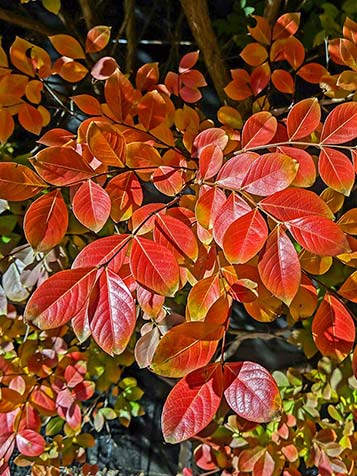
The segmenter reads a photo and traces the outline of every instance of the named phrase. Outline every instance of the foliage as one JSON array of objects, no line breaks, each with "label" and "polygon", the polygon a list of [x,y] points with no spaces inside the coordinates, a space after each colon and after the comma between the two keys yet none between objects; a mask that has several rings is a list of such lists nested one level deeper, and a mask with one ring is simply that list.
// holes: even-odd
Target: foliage
[{"label": "foliage", "polygon": [[324,356],[318,363],[317,368],[302,372],[292,367],[285,373],[278,371],[273,374],[278,383],[283,401],[283,409],[279,419],[264,425],[248,424],[236,416],[228,416],[227,422],[223,424],[218,421],[212,434],[202,437],[199,445],[195,447],[194,456],[197,467],[194,472],[186,467],[185,475],[217,471],[224,475],[237,474],[258,476],[263,475],[284,474],[284,476],[296,476],[301,474],[301,459],[305,468],[317,467],[320,474],[353,474],[357,448],[357,435],[355,429],[357,405],[357,391],[356,380],[351,376],[351,360],[346,358],[341,365]]},{"label": "foliage", "polygon": [[[263,17],[255,17],[256,25],[248,29],[253,40],[240,53],[248,68],[234,70],[225,91],[232,100],[253,99],[252,114],[243,119],[233,106],[222,105],[217,114],[220,126],[205,118],[197,106],[206,79],[195,68],[198,51],[183,56],[177,72],[169,72],[162,84],[157,63],[142,65],[135,77],[135,85],[122,73],[114,58],[93,56],[107,48],[111,29],[100,25],[89,31],[85,44],[63,33],[48,38],[60,57],[53,62],[46,50],[18,37],[8,53],[0,49],[0,141],[6,143],[14,130],[16,115],[20,127],[38,136],[52,119],[42,100],[49,94],[58,108],[80,122],[75,133],[61,127],[50,127],[37,141],[40,145],[31,155],[0,161],[0,197],[8,224],[2,249],[4,269],[2,307],[4,324],[1,384],[2,404],[1,470],[9,475],[8,463],[16,444],[21,463],[58,467],[84,455],[81,449],[93,442],[81,425],[93,416],[96,429],[118,415],[123,424],[142,411],[137,401],[143,395],[133,379],[120,379],[116,366],[127,353],[136,329],[141,332],[134,351],[136,363],[162,376],[180,379],[168,396],[161,416],[164,440],[174,444],[209,431],[210,423],[227,405],[237,416],[229,419],[254,430],[244,442],[250,446],[272,439],[266,448],[246,450],[249,463],[238,471],[280,475],[282,468],[297,475],[298,458],[293,447],[283,452],[279,425],[301,439],[300,413],[288,421],[286,406],[291,394],[278,378],[285,399],[282,406],[278,385],[268,371],[257,363],[225,361],[226,340],[230,332],[230,314],[233,301],[240,303],[252,318],[267,323],[284,314],[291,327],[299,327],[299,321],[314,315],[309,336],[319,351],[334,362],[346,362],[354,347],[355,325],[349,305],[356,302],[356,210],[348,205],[355,183],[357,112],[355,97],[356,24],[347,18],[343,30],[344,37],[330,41],[328,53],[341,70],[335,75],[319,63],[305,63],[305,49],[295,35],[299,28],[299,13],[281,15],[272,29]],[[311,439],[333,443],[333,455],[317,449],[307,464],[324,464],[324,474],[333,474],[326,459],[338,460],[337,430],[315,427],[322,424],[315,411],[311,421]],[[69,101],[55,87],[56,76],[73,85],[73,94]],[[315,84],[317,96],[305,98],[298,82]],[[96,385],[99,392],[97,403],[87,411],[81,404],[92,396]],[[339,465],[341,475],[350,469],[352,444],[346,447],[346,470]],[[11,234],[21,224],[26,241]],[[115,401],[111,407],[102,393],[110,390]],[[177,299],[185,303],[184,315],[177,313]],[[301,412],[308,412],[310,403],[303,395]],[[89,73],[94,83],[90,94],[80,89],[89,85]],[[6,307],[6,300],[18,303],[19,318],[11,303]],[[356,350],[352,366],[356,374]],[[273,420],[268,426],[255,426]]]}]

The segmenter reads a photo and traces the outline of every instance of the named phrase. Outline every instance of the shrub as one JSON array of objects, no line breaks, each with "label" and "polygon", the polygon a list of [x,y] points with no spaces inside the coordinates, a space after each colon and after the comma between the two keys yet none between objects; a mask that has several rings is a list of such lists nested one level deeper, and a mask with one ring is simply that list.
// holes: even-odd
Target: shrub
[{"label": "shrub", "polygon": [[[165,377],[180,378],[165,402],[162,418],[164,440],[175,444],[191,438],[206,439],[212,420],[222,418],[228,407],[235,413],[226,425],[237,448],[218,449],[209,470],[224,469],[223,474],[299,474],[299,456],[323,474],[352,474],[356,439],[349,422],[356,418],[356,392],[348,402],[343,395],[329,415],[338,423],[328,424],[318,415],[326,399],[319,373],[274,377],[257,362],[230,362],[225,359],[226,337],[230,332],[230,314],[233,301],[240,303],[251,317],[265,323],[284,315],[290,328],[300,329],[300,343],[324,354],[326,362],[342,362],[345,369],[355,341],[355,323],[349,306],[356,301],[357,209],[350,206],[356,170],[357,103],[353,101],[356,88],[356,24],[347,18],[342,37],[329,42],[329,53],[338,73],[332,74],[320,63],[305,61],[305,49],[295,35],[299,27],[299,14],[281,15],[272,29],[263,17],[255,17],[256,26],[248,29],[253,40],[240,54],[247,67],[235,69],[225,91],[233,101],[252,100],[252,113],[245,119],[233,105],[224,105],[217,111],[219,126],[202,115],[198,105],[206,79],[195,67],[199,52],[187,53],[180,61],[178,72],[169,72],[161,84],[157,63],[146,64],[137,71],[134,87],[112,57],[97,58],[89,76],[88,63],[109,44],[110,29],[101,25],[89,31],[84,48],[75,38],[60,34],[48,38],[60,57],[53,62],[46,50],[18,37],[7,53],[0,49],[0,139],[5,145],[14,130],[14,116],[23,129],[38,136],[47,127],[34,153],[11,159],[6,148],[0,167],[0,196],[8,228],[3,239],[3,298],[1,374],[1,416],[0,457],[2,473],[9,474],[8,463],[15,448],[21,453],[18,464],[32,464],[34,474],[84,460],[84,449],[94,443],[83,425],[90,420],[98,430],[108,420],[119,417],[125,423],[142,412],[138,401],[142,394],[134,379],[120,379],[121,366],[130,365],[135,330],[141,332],[133,350],[137,364]],[[49,94],[58,110],[70,116],[69,130],[52,126],[50,112],[41,102]],[[199,467],[216,450],[214,437],[196,450]],[[80,94],[62,98],[56,77],[78,86]],[[317,381],[307,394],[300,387],[301,378]],[[305,84],[313,84],[317,94],[304,98]],[[98,397],[90,407],[81,404],[92,397],[96,387]],[[107,405],[103,393],[110,391],[115,403]],[[310,432],[302,443],[302,420]],[[312,318],[312,324],[301,329],[300,320]],[[25,237],[12,232],[21,224]],[[351,364],[356,374],[356,351]]]}]

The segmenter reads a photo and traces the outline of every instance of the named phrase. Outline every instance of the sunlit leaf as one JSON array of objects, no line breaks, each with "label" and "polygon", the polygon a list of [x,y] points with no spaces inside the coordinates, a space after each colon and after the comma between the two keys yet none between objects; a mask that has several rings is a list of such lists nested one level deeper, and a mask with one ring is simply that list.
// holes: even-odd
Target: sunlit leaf
[{"label": "sunlit leaf", "polygon": [[111,31],[111,27],[107,26],[99,26],[99,25],[90,29],[87,34],[85,45],[85,49],[86,53],[96,53],[103,50],[107,45],[109,43]]},{"label": "sunlit leaf", "polygon": [[68,224],[68,211],[60,190],[56,190],[40,197],[30,205],[25,215],[23,226],[26,238],[33,248],[40,252],[46,252],[53,248],[61,242],[67,230]]},{"label": "sunlit leaf", "polygon": [[160,375],[177,378],[181,377],[198,368],[205,366],[212,358],[218,346],[218,341],[222,338],[223,332],[223,325],[211,324],[203,322],[186,322],[176,326],[171,329],[162,337],[154,355],[151,367],[154,372]]},{"label": "sunlit leaf", "polygon": [[158,294],[168,296],[174,296],[178,289],[179,285],[179,268],[176,260],[172,252],[162,245],[145,238],[134,237],[130,255],[130,268],[135,279],[144,287]]},{"label": "sunlit leaf", "polygon": [[319,173],[323,181],[331,188],[347,196],[349,196],[355,181],[355,172],[351,161],[345,154],[338,150],[328,147],[322,147],[319,157],[318,166]]},{"label": "sunlit leaf", "polygon": [[12,201],[22,201],[32,197],[48,186],[34,171],[27,167],[13,162],[0,162],[0,198]]},{"label": "sunlit leaf", "polygon": [[230,407],[241,417],[249,421],[257,422],[261,423],[270,421],[276,416],[280,409],[281,402],[278,388],[276,382],[268,371],[260,365],[249,361],[235,363],[225,363],[224,368],[225,389],[224,395]]},{"label": "sunlit leaf", "polygon": [[78,221],[91,230],[97,233],[102,229],[109,217],[111,208],[111,201],[107,192],[98,184],[90,180],[83,183],[77,191],[72,202],[73,211]]},{"label": "sunlit leaf", "polygon": [[299,102],[293,106],[288,115],[287,120],[287,129],[289,138],[291,141],[303,138],[310,135],[318,126],[320,122],[321,112],[319,103],[316,98],[309,98]]},{"label": "sunlit leaf", "polygon": [[191,373],[177,383],[168,396],[163,408],[162,417],[162,429],[165,440],[170,443],[178,443],[194,436],[209,424],[217,411],[221,401],[223,389],[223,381],[221,364],[212,364],[204,368],[199,369]]},{"label": "sunlit leaf", "polygon": [[337,105],[330,113],[325,120],[321,134],[321,143],[326,144],[339,144],[351,141],[357,137],[357,103],[353,102]]},{"label": "sunlit leaf", "polygon": [[301,270],[298,256],[293,244],[281,227],[276,227],[270,235],[268,239],[262,256],[259,262],[258,268],[261,279],[266,288],[276,297],[289,306],[298,291],[301,277]]},{"label": "sunlit leaf", "polygon": [[322,354],[327,356],[334,357],[340,361],[344,359],[350,353],[353,348],[355,337],[355,324],[349,312],[339,299],[330,294],[326,294],[317,311],[314,317],[312,325],[312,334],[316,345]]}]

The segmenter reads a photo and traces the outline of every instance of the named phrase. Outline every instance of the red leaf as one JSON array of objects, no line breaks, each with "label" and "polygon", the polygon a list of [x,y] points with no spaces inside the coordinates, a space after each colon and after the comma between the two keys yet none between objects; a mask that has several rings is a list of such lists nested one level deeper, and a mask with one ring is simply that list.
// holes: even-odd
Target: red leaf
[{"label": "red leaf", "polygon": [[135,279],[144,287],[158,294],[166,296],[175,296],[179,286],[179,268],[173,253],[161,245],[145,238],[138,237],[134,237],[130,257],[130,265],[131,271]]},{"label": "red leaf", "polygon": [[[106,56],[101,58],[96,62],[91,71],[91,75],[98,80],[105,80],[111,77],[118,69],[118,65],[115,59],[111,57]],[[113,92],[110,85],[107,92],[108,98],[112,100],[112,96]],[[112,102],[113,106],[114,104],[113,100]]]},{"label": "red leaf", "polygon": [[236,155],[229,159],[223,166],[217,177],[216,184],[223,188],[237,191],[241,189],[242,183],[251,165],[259,156],[259,155],[253,152],[249,152]]},{"label": "red leaf", "polygon": [[223,337],[223,325],[211,324],[203,322],[185,322],[174,327],[167,332],[162,338],[157,348],[150,368],[157,374],[174,378],[181,377],[198,368],[205,366],[212,358],[217,348],[219,340]]},{"label": "red leaf", "polygon": [[24,429],[16,434],[16,442],[19,452],[26,456],[32,457],[39,456],[44,453],[45,449],[46,443],[43,437],[38,433],[30,429]]},{"label": "red leaf", "polygon": [[298,291],[301,278],[301,268],[297,253],[291,241],[286,234],[280,227],[276,227],[270,235],[266,243],[266,247],[258,266],[259,273],[263,283],[268,290],[276,297],[289,306]]},{"label": "red leaf", "polygon": [[199,56],[199,51],[193,51],[195,52],[190,52],[184,55],[181,59],[179,65],[179,73],[182,73],[190,69],[197,63]]},{"label": "red leaf", "polygon": [[211,128],[203,131],[198,134],[195,138],[192,148],[192,157],[199,157],[202,151],[202,149],[208,145],[214,145],[218,147],[223,151],[228,142],[228,137],[226,133],[223,129],[215,128]]},{"label": "red leaf", "polygon": [[124,221],[128,220],[136,209],[142,204],[143,198],[143,194],[141,185],[134,172],[129,171],[117,175],[107,183],[106,190],[111,200],[111,211],[110,215],[115,222]]},{"label": "red leaf", "polygon": [[182,189],[184,185],[184,180],[183,180],[181,171],[173,167],[167,166],[159,166],[154,172],[151,178],[152,182],[157,189],[162,193],[169,196],[173,196],[179,193]]},{"label": "red leaf", "polygon": [[344,305],[335,297],[329,294],[326,294],[317,311],[313,320],[312,327],[312,333],[316,346],[323,355],[337,358],[340,362],[352,351],[355,338],[355,325],[352,317]]},{"label": "red leaf", "polygon": [[97,233],[102,229],[109,217],[111,208],[111,201],[109,196],[105,190],[98,184],[90,180],[84,182],[77,191],[72,202],[73,212],[80,223],[91,230]]},{"label": "red leaf", "polygon": [[331,188],[347,196],[349,196],[355,181],[355,172],[351,161],[345,154],[338,150],[328,147],[322,147],[319,157],[318,166],[319,173],[323,181]]},{"label": "red leaf", "polygon": [[283,93],[289,94],[293,94],[295,90],[295,85],[294,80],[291,74],[287,71],[281,69],[277,69],[273,71],[271,78],[273,84],[277,90]]},{"label": "red leaf", "polygon": [[224,394],[228,404],[239,416],[249,421],[261,423],[270,421],[279,411],[281,403],[279,392],[276,382],[268,371],[258,364],[247,361],[236,363],[226,363],[224,366],[225,389]]},{"label": "red leaf", "polygon": [[96,53],[103,50],[107,45],[109,43],[111,31],[111,27],[105,26],[95,26],[88,31],[85,44],[85,49],[86,53]]},{"label": "red leaf", "polygon": [[226,197],[223,191],[218,188],[211,187],[202,193],[196,203],[195,209],[195,213],[197,220],[200,225],[206,229],[211,229],[216,218],[220,212],[221,208],[226,201]]},{"label": "red leaf", "polygon": [[30,205],[25,215],[23,226],[25,235],[27,240],[34,249],[40,252],[46,252],[53,248],[61,242],[67,230],[68,224],[68,211],[60,191],[56,190],[40,197]]},{"label": "red leaf", "polygon": [[199,157],[199,170],[201,178],[204,180],[214,177],[217,174],[221,167],[223,162],[223,153],[221,149],[216,145],[208,145],[201,150]]},{"label": "red leaf", "polygon": [[339,144],[351,141],[357,137],[357,103],[353,102],[337,105],[327,117],[324,124],[321,134],[321,144]]},{"label": "red leaf", "polygon": [[85,304],[88,298],[95,281],[97,273],[97,268],[81,268],[61,271],[52,276],[41,284],[35,291],[29,300],[26,307],[24,315],[25,319],[32,322],[38,327],[42,329],[50,329],[62,326],[78,313]]},{"label": "red leaf", "polygon": [[219,407],[222,395],[222,369],[221,364],[212,364],[202,369],[199,369],[188,375],[177,383],[168,396],[163,408],[162,419],[162,429],[165,441],[172,443],[178,443],[194,436],[207,426],[213,418]]},{"label": "red leaf", "polygon": [[161,95],[158,91],[150,91],[143,96],[138,105],[138,116],[141,123],[146,130],[151,130],[163,123],[165,119],[166,115],[166,105],[165,101]]},{"label": "red leaf", "polygon": [[93,338],[104,351],[111,355],[122,353],[126,348],[135,328],[136,320],[136,310],[134,300],[129,290],[120,277],[108,268],[105,268],[92,292],[88,308],[88,315],[89,323]]},{"label": "red leaf", "polygon": [[284,222],[308,216],[318,215],[328,218],[333,218],[333,214],[327,204],[317,195],[313,192],[307,190],[301,189],[288,188],[272,195],[260,201],[259,206],[265,211],[272,215],[280,221]]},{"label": "red leaf", "polygon": [[219,213],[216,218],[213,224],[213,235],[216,242],[222,248],[223,237],[229,225],[242,216],[251,211],[251,207],[238,195],[232,192],[226,200],[222,206]]},{"label": "red leaf", "polygon": [[168,249],[175,255],[179,263],[183,263],[187,258],[193,261],[196,261],[198,256],[198,247],[197,240],[191,229],[184,223],[176,218],[166,215],[157,214],[155,219],[154,240]]},{"label": "red leaf", "polygon": [[32,197],[48,186],[34,171],[27,167],[13,162],[0,162],[0,198],[11,201],[22,201]]},{"label": "red leaf", "polygon": [[309,98],[299,102],[293,106],[288,115],[287,120],[287,126],[288,136],[291,141],[303,138],[314,132],[320,123],[321,113],[319,102],[316,98]]},{"label": "red leaf", "polygon": [[265,451],[263,455],[258,459],[254,466],[253,473],[253,474],[257,475],[272,476],[274,473],[275,465],[275,461],[272,457],[268,451]]},{"label": "red leaf", "polygon": [[304,150],[292,147],[286,146],[280,146],[277,148],[277,152],[280,152],[293,158],[298,163],[299,167],[296,175],[291,185],[298,187],[305,187],[303,188],[311,187],[314,183],[316,179],[316,168],[315,163],[312,157],[309,153]]},{"label": "red leaf", "polygon": [[271,70],[268,62],[266,62],[261,65],[255,68],[252,72],[250,78],[250,82],[252,90],[253,90],[254,96],[258,96],[266,87],[268,85],[271,78]]},{"label": "red leaf", "polygon": [[126,150],[125,147],[126,145],[124,137],[118,129],[108,123],[102,122],[92,122],[89,127],[87,133],[87,141],[89,148],[94,156],[105,165],[117,167],[124,167]]},{"label": "red leaf", "polygon": [[283,38],[287,38],[295,34],[298,30],[300,22],[301,13],[295,13],[287,13],[280,16],[277,20],[274,26],[273,31],[273,40],[275,40]]},{"label": "red leaf", "polygon": [[247,173],[242,181],[241,188],[246,191],[255,195],[259,195],[264,196],[271,195],[288,187],[292,182],[297,174],[298,164],[294,159],[286,155],[278,153],[267,153],[257,158],[251,165]]},{"label": "red leaf", "polygon": [[31,161],[40,176],[48,183],[58,186],[65,186],[73,184],[92,177],[94,173],[93,169],[88,164],[76,151],[70,148],[53,146],[40,151]]},{"label": "red leaf", "polygon": [[297,242],[304,248],[314,254],[322,256],[335,256],[343,253],[349,250],[349,246],[345,236],[337,224],[322,216],[313,216],[313,215],[292,220],[286,223],[286,225]]},{"label": "red leaf", "polygon": [[122,265],[127,252],[130,239],[130,235],[126,234],[122,234],[120,235],[114,235],[98,239],[90,243],[84,248],[80,252],[75,259],[72,265],[72,268],[98,267],[107,264],[110,269],[115,272],[118,272]]},{"label": "red leaf", "polygon": [[245,150],[251,149],[259,146],[268,144],[275,135],[277,128],[277,121],[275,117],[271,115],[271,113],[266,111],[262,111],[254,114],[247,120],[243,128],[242,133],[242,145]]},{"label": "red leaf", "polygon": [[233,222],[228,228],[223,237],[223,247],[224,253],[229,262],[234,264],[245,263],[255,256],[260,251],[264,244],[268,235],[268,228],[264,219],[258,210],[256,209],[245,214]]}]

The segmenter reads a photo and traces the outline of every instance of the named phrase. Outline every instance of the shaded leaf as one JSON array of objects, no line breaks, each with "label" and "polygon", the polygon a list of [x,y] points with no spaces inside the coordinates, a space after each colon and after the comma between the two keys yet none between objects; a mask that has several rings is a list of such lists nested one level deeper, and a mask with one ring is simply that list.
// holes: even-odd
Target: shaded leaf
[{"label": "shaded leaf", "polygon": [[58,34],[49,37],[49,39],[56,50],[60,55],[68,57],[74,59],[85,59],[85,54],[80,44],[76,39],[71,36],[64,34]]},{"label": "shaded leaf", "polygon": [[109,42],[111,33],[111,27],[107,26],[98,25],[90,29],[87,34],[85,44],[85,49],[86,53],[96,53],[103,50]]},{"label": "shaded leaf", "polygon": [[96,158],[105,165],[117,167],[124,167],[126,151],[125,148],[126,145],[124,137],[118,129],[108,123],[102,122],[92,122],[89,127],[87,133],[87,142],[91,151]]}]

